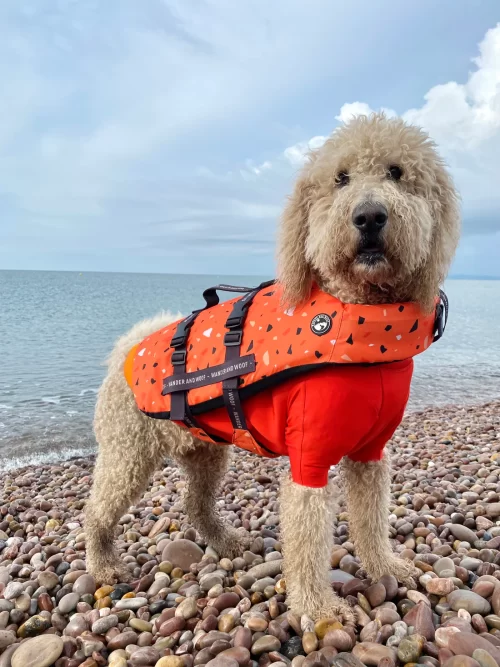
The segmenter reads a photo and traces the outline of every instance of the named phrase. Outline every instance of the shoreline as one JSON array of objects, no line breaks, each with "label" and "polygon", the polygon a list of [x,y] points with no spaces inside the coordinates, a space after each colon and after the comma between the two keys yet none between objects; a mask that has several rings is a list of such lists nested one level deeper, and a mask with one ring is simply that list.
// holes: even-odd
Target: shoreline
[{"label": "shoreline", "polygon": [[[366,577],[348,539],[348,516],[343,505],[334,528],[331,579],[336,590],[357,608],[359,622],[354,632],[327,619],[317,624],[288,614],[285,599],[285,583],[281,580],[278,506],[279,478],[288,469],[288,459],[264,459],[240,452],[234,456],[217,503],[224,520],[253,532],[254,544],[244,556],[231,561],[207,547],[186,520],[181,499],[185,481],[179,470],[169,464],[155,473],[143,498],[120,519],[118,548],[131,570],[133,585],[102,586],[86,573],[83,509],[91,484],[95,454],[0,472],[0,667],[17,667],[97,667],[108,664],[114,667],[193,667],[210,663],[210,667],[269,667],[271,661],[294,667],[348,667],[339,652],[352,651],[349,667],[384,662],[384,666],[412,663],[436,667],[453,658],[451,667],[500,667],[500,399],[479,405],[434,407],[408,412],[392,440],[393,474],[390,532],[396,552],[413,560],[422,573],[417,592],[408,591],[392,580],[373,585]],[[43,651],[49,651],[51,663],[39,660]],[[476,652],[486,648],[490,661]]]},{"label": "shoreline", "polygon": [[[97,447],[92,448],[90,444],[78,450],[71,450],[65,454],[63,450],[57,449],[39,452],[35,451],[18,457],[2,457],[0,452],[0,482],[3,471],[12,473],[27,469],[32,466],[56,466],[68,461],[95,457],[97,453]],[[422,415],[430,411],[441,411],[445,413],[479,408],[496,404],[500,404],[500,396],[471,402],[470,401],[455,403],[451,402],[444,404],[439,403],[425,406],[412,405],[411,399],[405,411],[405,420],[412,415]],[[93,439],[91,418],[89,418],[89,439]]]}]

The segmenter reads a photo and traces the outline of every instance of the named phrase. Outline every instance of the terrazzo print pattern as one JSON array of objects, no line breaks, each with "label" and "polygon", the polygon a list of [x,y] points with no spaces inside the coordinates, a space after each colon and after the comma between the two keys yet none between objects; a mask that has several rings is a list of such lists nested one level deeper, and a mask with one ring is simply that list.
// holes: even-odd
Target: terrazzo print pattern
[{"label": "terrazzo print pattern", "polygon": [[[345,304],[315,288],[308,303],[300,308],[285,310],[280,307],[281,287],[264,289],[256,295],[248,310],[240,350],[241,356],[254,355],[256,363],[255,371],[241,375],[240,389],[276,374],[285,373],[288,369],[327,363],[343,364],[385,362],[409,358],[424,351],[432,342],[434,323],[434,313],[424,315],[413,303],[375,306]],[[171,340],[177,327],[176,323],[148,337],[137,346],[129,380],[139,408],[148,414],[170,412],[170,395],[162,396],[163,380],[173,374]],[[200,312],[189,333],[187,349],[186,370],[190,373],[220,365],[225,361],[226,349],[224,345],[225,323],[234,303],[236,298]],[[222,393],[222,382],[190,389],[187,402],[192,406],[220,397]]]}]

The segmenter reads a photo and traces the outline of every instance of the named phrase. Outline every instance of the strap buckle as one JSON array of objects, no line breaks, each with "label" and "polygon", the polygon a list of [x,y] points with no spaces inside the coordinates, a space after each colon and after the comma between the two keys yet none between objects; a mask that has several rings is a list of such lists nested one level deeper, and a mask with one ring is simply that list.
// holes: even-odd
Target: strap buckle
[{"label": "strap buckle", "polygon": [[229,329],[235,329],[240,328],[243,322],[244,317],[247,314],[243,315],[229,316],[227,320],[226,319],[225,327]]},{"label": "strap buckle", "polygon": [[171,360],[171,364],[174,366],[178,366],[183,365],[186,363],[186,350],[175,350],[172,354]]},{"label": "strap buckle", "polygon": [[[224,340],[224,345],[227,347],[239,346],[241,344],[243,332],[240,330],[236,331],[229,331],[225,333]],[[226,325],[227,327],[227,322]]]},{"label": "strap buckle", "polygon": [[175,336],[171,339],[170,346],[172,348],[178,348],[184,346],[185,343],[187,339],[187,334],[184,334],[179,336]]}]

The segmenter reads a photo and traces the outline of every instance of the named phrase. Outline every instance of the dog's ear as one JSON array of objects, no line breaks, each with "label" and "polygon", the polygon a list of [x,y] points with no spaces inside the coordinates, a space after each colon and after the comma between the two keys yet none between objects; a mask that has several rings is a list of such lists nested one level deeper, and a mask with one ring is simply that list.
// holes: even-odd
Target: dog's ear
[{"label": "dog's ear", "polygon": [[460,220],[459,197],[452,180],[443,165],[434,175],[433,191],[431,198],[435,223],[432,236],[429,258],[415,278],[415,298],[426,311],[433,311],[435,298],[446,277],[456,251],[460,234]]},{"label": "dog's ear", "polygon": [[283,287],[283,303],[289,306],[294,306],[306,300],[309,296],[312,284],[312,270],[306,259],[306,241],[309,230],[309,211],[316,198],[316,188],[307,177],[301,176],[297,182],[282,215],[278,245],[278,279]]}]

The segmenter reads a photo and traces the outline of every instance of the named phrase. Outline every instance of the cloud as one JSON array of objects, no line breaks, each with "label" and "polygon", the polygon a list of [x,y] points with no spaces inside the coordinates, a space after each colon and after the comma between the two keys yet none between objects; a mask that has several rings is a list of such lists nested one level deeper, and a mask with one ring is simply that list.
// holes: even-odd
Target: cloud
[{"label": "cloud", "polygon": [[308,153],[313,150],[320,148],[326,141],[327,137],[318,135],[307,141],[299,142],[292,146],[286,148],[283,154],[286,160],[294,167],[300,166],[306,162]]},{"label": "cloud", "polygon": [[408,110],[404,117],[409,121],[424,127],[430,132],[437,142],[449,152],[461,153],[478,150],[488,142],[498,142],[500,135],[500,22],[496,27],[489,30],[479,45],[479,56],[473,59],[476,69],[470,74],[466,83],[462,84],[453,81],[431,88],[425,96],[425,103],[421,108]]},{"label": "cloud", "polygon": [[[432,87],[424,96],[423,106],[404,111],[401,115],[407,122],[423,127],[435,141],[448,163],[462,196],[465,234],[492,233],[500,228],[500,162],[498,158],[500,151],[500,24],[489,30],[479,45],[479,56],[473,59],[474,69],[464,84],[452,81]],[[353,116],[368,115],[374,111],[366,102],[358,101],[344,104],[335,118],[340,122],[348,122]],[[308,151],[317,137],[308,141],[300,142],[286,149],[284,154],[294,166],[305,161]],[[374,110],[384,112],[390,117],[398,115],[393,109],[383,107]]]},{"label": "cloud", "polygon": [[[355,116],[368,115],[373,112],[369,105],[363,102],[354,102],[352,103],[347,103],[342,106],[339,114],[335,117],[339,122],[346,123]],[[379,110],[384,112],[389,117],[393,117],[398,116],[394,110],[383,107]]]}]

